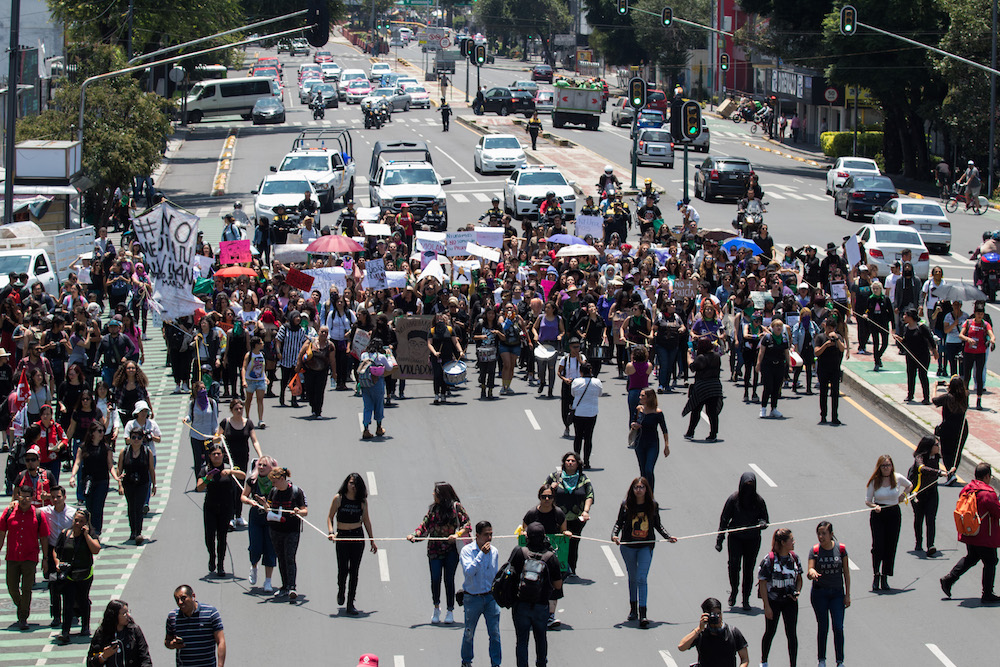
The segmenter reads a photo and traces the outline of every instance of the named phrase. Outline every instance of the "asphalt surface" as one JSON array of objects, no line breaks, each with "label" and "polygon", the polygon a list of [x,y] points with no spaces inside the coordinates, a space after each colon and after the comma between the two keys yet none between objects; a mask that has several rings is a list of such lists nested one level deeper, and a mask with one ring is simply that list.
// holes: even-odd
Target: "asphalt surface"
[{"label": "asphalt surface", "polygon": [[[490,519],[498,536],[509,536],[535,501],[536,490],[572,443],[562,438],[558,399],[540,397],[522,381],[515,381],[516,396],[480,402],[472,367],[470,384],[451,405],[433,407],[430,382],[409,381],[406,400],[387,410],[385,439],[360,441],[360,397],[327,391],[323,421],[306,420],[306,409],[277,408],[277,400],[267,399],[267,430],[258,434],[264,450],[290,469],[310,501],[309,521],[323,528],[329,502],[346,474],[357,471],[376,483],[369,509],[380,552],[363,557],[358,605],[363,616],[349,619],[336,604],[335,551],[322,535],[306,527],[299,551],[299,600],[294,604],[275,602],[247,585],[246,532],[231,534],[228,570],[236,575],[221,581],[208,575],[202,535],[201,497],[194,492],[184,434],[166,508],[122,592],[152,646],[155,665],[173,659],[162,645],[162,630],[176,584],[193,584],[199,600],[219,607],[225,623],[231,666],[280,660],[308,664],[347,664],[370,651],[395,667],[458,664],[462,625],[432,626],[425,547],[400,540],[420,522],[437,479],[453,484],[474,521]],[[784,420],[759,420],[757,406],[742,404],[742,392],[728,384],[718,443],[683,441],[682,395],[660,397],[671,435],[671,456],[657,464],[658,496],[668,531],[681,538],[714,531],[723,504],[744,471],[755,470],[774,525],[793,528],[801,555],[811,547],[818,518],[830,516],[856,567],[846,624],[848,665],[979,665],[987,656],[1000,611],[979,607],[978,567],[955,586],[953,601],[944,602],[937,582],[965,549],[956,543],[949,514],[958,490],[942,489],[937,557],[912,553],[911,510],[906,507],[892,592],[871,593],[870,537],[863,491],[879,454],[890,453],[904,473],[911,454],[890,417],[847,396],[841,402],[842,428],[818,427],[817,397],[785,398],[779,404]],[[614,546],[589,541],[582,544],[578,579],[568,585],[558,612],[563,628],[549,633],[550,664],[609,664],[609,659],[639,665],[687,665],[696,657],[677,653],[676,644],[695,624],[701,599],[728,597],[725,556],[714,551],[714,537],[693,537],[657,547],[650,575],[650,630],[642,631],[624,620],[628,610],[623,561]],[[159,186],[172,198],[200,213],[207,240],[216,244],[222,227],[218,216],[238,198],[249,208],[251,189],[287,151],[298,130],[311,126],[309,113],[291,97],[287,127],[254,128],[234,118],[195,125]],[[403,113],[382,130],[352,130],[359,174],[366,173],[374,140],[415,136],[431,141],[438,173],[456,178],[448,190],[451,222],[477,218],[502,186],[503,176],[481,176],[471,171],[473,133],[457,124],[445,135],[434,110]],[[822,243],[854,230],[857,223],[831,225],[830,201],[804,196],[824,193],[815,169],[745,147],[723,124],[712,121],[713,151],[752,156],[767,191],[802,194],[803,198],[772,199],[768,222],[779,241]],[[624,383],[606,369],[591,472],[597,500],[585,536],[607,539],[628,483],[638,473],[634,455],[625,448],[626,412]],[[759,664],[764,618],[756,598],[753,612],[726,611],[725,617],[748,637],[752,665]],[[603,126],[601,132],[562,131],[614,161],[627,157],[625,140]],[[208,197],[222,143],[231,128],[239,130],[226,197]],[[803,594],[798,627],[800,664],[815,664],[815,621]],[[728,226],[732,205],[697,203],[705,226]],[[356,105],[326,112],[330,126],[358,128],[362,117]],[[674,198],[680,170],[643,169]],[[501,623],[505,664],[513,664],[514,634],[507,611]],[[332,45],[343,66],[362,66],[369,60],[352,48]],[[957,215],[955,248],[976,235]],[[786,665],[784,638],[777,637],[770,657],[773,665]],[[486,633],[479,628],[476,664],[486,664]],[[508,537],[495,539],[504,557],[514,544]],[[367,203],[367,185],[358,182],[359,203]],[[949,263],[946,278],[966,270]],[[496,80],[509,82],[512,73],[505,70]],[[107,598],[95,597],[95,607],[102,609]]]}]

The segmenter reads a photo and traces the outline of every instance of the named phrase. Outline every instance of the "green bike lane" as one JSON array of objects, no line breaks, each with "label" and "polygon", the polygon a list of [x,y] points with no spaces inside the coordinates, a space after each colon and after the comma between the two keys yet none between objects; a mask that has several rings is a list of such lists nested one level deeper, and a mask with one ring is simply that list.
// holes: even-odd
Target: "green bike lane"
[{"label": "green bike lane", "polygon": [[[178,453],[189,449],[180,445],[186,441],[185,428],[180,422],[187,405],[187,396],[170,394],[173,387],[166,364],[166,349],[160,333],[150,325],[151,340],[145,342],[145,361],[143,368],[150,380],[150,395],[156,421],[162,432],[162,441],[157,447],[156,475],[158,483],[157,494],[150,499],[150,511],[144,522],[143,533],[147,540],[140,548],[125,541],[130,537],[125,498],[112,489],[106,501],[102,549],[95,559],[93,584],[90,595],[92,603],[91,630],[96,630],[108,601],[121,596],[139,559],[147,548],[156,548],[158,523],[165,509],[172,490],[170,484]],[[49,593],[39,568],[33,593],[29,632],[17,631],[15,611],[7,593],[0,597],[0,667],[22,667],[34,665],[84,664],[91,637],[78,637],[79,626],[74,626],[71,643],[60,647],[54,640],[60,629],[49,627]],[[59,481],[64,485],[68,484],[68,474],[63,473]],[[75,489],[69,489],[70,500],[75,499]],[[118,447],[119,452],[123,441],[120,436]]]}]

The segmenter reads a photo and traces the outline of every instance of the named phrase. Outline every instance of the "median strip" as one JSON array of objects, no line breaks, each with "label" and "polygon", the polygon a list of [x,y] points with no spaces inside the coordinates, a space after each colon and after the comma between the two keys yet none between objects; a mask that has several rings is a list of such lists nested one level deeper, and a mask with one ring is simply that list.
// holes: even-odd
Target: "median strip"
[{"label": "median strip", "polygon": [[224,142],[213,181],[212,196],[218,196],[226,194],[228,179],[232,166],[238,130],[233,127]]}]

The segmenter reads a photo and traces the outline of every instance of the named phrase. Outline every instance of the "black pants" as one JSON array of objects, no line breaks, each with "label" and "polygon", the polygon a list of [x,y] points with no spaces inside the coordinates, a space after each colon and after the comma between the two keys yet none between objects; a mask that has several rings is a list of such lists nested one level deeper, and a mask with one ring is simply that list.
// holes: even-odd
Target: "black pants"
[{"label": "black pants", "polygon": [[78,614],[81,622],[81,630],[90,630],[91,602],[89,595],[93,580],[93,576],[79,581],[67,579],[57,583],[62,609],[62,635],[69,637],[73,617]]},{"label": "black pants", "polygon": [[981,561],[983,563],[982,588],[983,595],[992,594],[994,590],[994,582],[998,560],[997,548],[993,547],[988,547],[966,544],[967,554],[959,560],[944,579],[953,584],[967,571]]},{"label": "black pants", "polygon": [[871,511],[870,516],[870,526],[872,538],[872,552],[873,572],[885,576],[893,576],[894,563],[901,526],[901,511],[899,505],[882,507],[880,512]]},{"label": "black pants", "polygon": [[478,362],[478,366],[480,379],[480,386],[484,389],[492,390],[495,386],[496,382],[497,366],[497,360],[487,362],[481,361]]},{"label": "black pants", "polygon": [[756,394],[760,378],[756,368],[756,361],[758,354],[758,347],[751,347],[749,348],[744,348],[743,355],[744,391],[745,398],[747,396],[751,386],[751,374],[752,376],[752,393]]},{"label": "black pants", "polygon": [[313,414],[320,415],[324,404],[324,397],[329,370],[325,369],[318,371],[306,369],[304,373],[304,386]]},{"label": "black pants", "polygon": [[713,397],[706,400],[704,406],[699,405],[690,412],[687,435],[693,437],[701,417],[703,406],[707,415],[710,426],[709,438],[715,438],[718,432],[720,408],[718,404],[722,399],[721,397]]},{"label": "black pants", "polygon": [[749,538],[736,537],[730,533],[728,540],[728,572],[732,596],[735,600],[739,587],[741,567],[742,567],[742,598],[743,602],[749,602],[755,582],[756,564],[756,558],[759,552],[761,544],[761,538],[759,532],[755,537]]},{"label": "black pants", "polygon": [[300,538],[300,531],[281,532],[271,527],[270,532],[272,543],[275,549],[282,582],[281,588],[286,591],[294,590],[296,587],[297,569],[296,556]]},{"label": "black pants", "polygon": [[915,359],[907,353],[906,358],[907,388],[907,395],[911,400],[914,395],[916,377],[919,377],[924,402],[929,400],[929,382],[926,367],[930,360],[929,359]]},{"label": "black pants", "polygon": [[127,482],[123,484],[127,506],[127,510],[130,533],[130,540],[141,534],[144,515],[144,507],[149,486],[146,484]]},{"label": "black pants", "polygon": [[793,386],[798,384],[801,373],[804,367],[806,378],[806,382],[805,387],[806,391],[811,393],[813,386],[812,382],[813,372],[813,358],[809,358],[803,357],[803,364],[795,368],[793,372]]},{"label": "black pants", "polygon": [[784,364],[774,364],[764,363],[762,366],[762,383],[761,406],[766,408],[769,402],[772,410],[776,408],[785,376],[785,368]]},{"label": "black pants", "polygon": [[[444,395],[448,392],[448,386],[444,380],[443,364],[445,363],[443,359],[439,359],[435,356],[430,356],[430,363],[432,368],[433,378],[433,386],[435,396]],[[450,340],[449,342],[445,344],[450,344]]]},{"label": "black pants", "polygon": [[[888,332],[874,325],[871,329],[873,347],[874,361],[876,364],[880,364],[883,355],[888,346],[889,336]],[[883,323],[887,330],[891,323]]]},{"label": "black pants", "polygon": [[447,132],[449,129],[449,118],[447,117],[443,117],[442,119],[443,127],[443,131]]},{"label": "black pants", "polygon": [[961,459],[961,453],[964,443],[968,436],[969,431],[967,422],[963,422],[961,434],[957,434],[950,430],[942,428],[939,436],[941,442],[942,460],[946,469],[950,470],[958,465]]},{"label": "black pants", "polygon": [[762,641],[762,662],[767,662],[771,646],[778,627],[779,619],[783,619],[789,654],[790,667],[796,667],[798,642],[797,637],[797,629],[798,601],[794,598],[787,598],[780,600],[773,600],[769,602],[772,612],[772,618],[765,621],[765,631]]},{"label": "black pants", "polygon": [[595,428],[597,416],[589,417],[585,417],[576,415],[573,419],[574,433],[574,441],[573,448],[578,457],[583,454],[582,465],[589,465],[593,446],[593,435]]},{"label": "black pants", "polygon": [[[859,315],[857,318],[858,349],[861,350],[865,348],[868,342],[869,336],[872,332],[874,328],[869,324],[869,320],[865,317]],[[858,307],[858,312],[863,312],[863,308]]]},{"label": "black pants", "polygon": [[536,150],[537,139],[539,134],[537,131],[529,131],[529,135],[531,140],[532,150]]},{"label": "black pants", "polygon": [[189,383],[191,378],[192,351],[188,350],[184,351],[170,350],[170,356],[172,375],[176,384]]},{"label": "black pants", "polygon": [[347,350],[346,342],[341,343],[342,342],[335,342],[336,351],[335,355],[337,386],[338,389],[344,389],[349,378],[351,370],[350,356]]},{"label": "black pants", "polygon": [[[575,573],[577,568],[580,540],[575,538],[570,538],[568,545],[567,563],[570,570]],[[586,524],[578,518],[571,520],[567,519],[567,529],[575,536],[581,535],[583,529]]]},{"label": "black pants", "polygon": [[[360,565],[365,549],[365,544],[363,540],[340,541],[336,542],[336,552],[338,568],[338,598],[344,595],[345,583],[347,587],[347,606],[352,607],[356,598]],[[337,538],[363,538],[363,528],[338,530]]]},{"label": "black pants", "polygon": [[939,495],[936,487],[921,491],[911,504],[914,512],[914,526],[915,542],[917,546],[921,545],[924,525],[926,525],[927,541],[928,549],[935,546],[936,526],[936,517],[939,504]]},{"label": "black pants", "polygon": [[[963,357],[963,366],[962,373],[967,387],[969,386],[971,378],[975,377],[976,392],[977,396],[982,396],[985,390],[985,371],[986,353],[974,353],[964,352]],[[973,369],[975,370],[974,376]]]},{"label": "black pants", "polygon": [[233,509],[230,504],[220,505],[206,502],[203,509],[204,528],[206,548],[210,557],[210,562],[215,564],[222,569],[226,553],[229,524],[233,517]]},{"label": "black pants", "polygon": [[190,439],[192,451],[194,475],[197,477],[206,460],[206,450],[208,442],[192,435]]},{"label": "black pants", "polygon": [[626,365],[628,364],[630,360],[628,355],[627,346],[624,344],[616,344],[616,357],[618,372],[619,376],[624,375]]},{"label": "black pants", "polygon": [[235,357],[230,357],[230,361],[225,367],[223,371],[224,383],[224,391],[235,397],[243,398],[245,394],[242,389],[242,381],[240,375],[240,366],[231,360]]},{"label": "black pants", "polygon": [[567,429],[573,423],[573,419],[570,413],[574,402],[574,398],[571,392],[571,383],[561,382],[560,403],[562,422]]},{"label": "black pants", "polygon": [[[284,406],[286,391],[294,375],[294,367],[279,366],[280,372],[280,403]],[[297,403],[297,397],[292,396],[292,401]]]},{"label": "black pants", "polygon": [[831,418],[838,421],[840,372],[839,368],[828,373],[818,373],[820,400],[820,410],[821,418],[826,418],[827,414],[827,401],[829,396],[831,411]]}]

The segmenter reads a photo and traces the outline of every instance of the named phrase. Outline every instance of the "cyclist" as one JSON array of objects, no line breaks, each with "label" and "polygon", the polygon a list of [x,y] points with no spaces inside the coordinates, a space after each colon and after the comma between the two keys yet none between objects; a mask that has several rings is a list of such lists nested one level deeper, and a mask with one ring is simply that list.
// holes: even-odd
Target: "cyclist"
[{"label": "cyclist", "polygon": [[936,165],[933,175],[935,176],[936,184],[942,194],[942,199],[947,199],[949,195],[949,189],[951,177],[951,169],[949,165],[946,161],[942,160]]},{"label": "cyclist", "polygon": [[978,211],[979,205],[979,194],[981,187],[980,173],[973,160],[970,159],[967,164],[967,169],[955,184],[959,186],[964,186],[966,197],[966,210],[973,209]]},{"label": "cyclist", "polygon": [[503,211],[499,206],[499,198],[495,196],[492,199],[492,207],[485,212],[479,219],[481,221],[487,218],[490,225],[498,225],[501,221],[503,217]]}]

